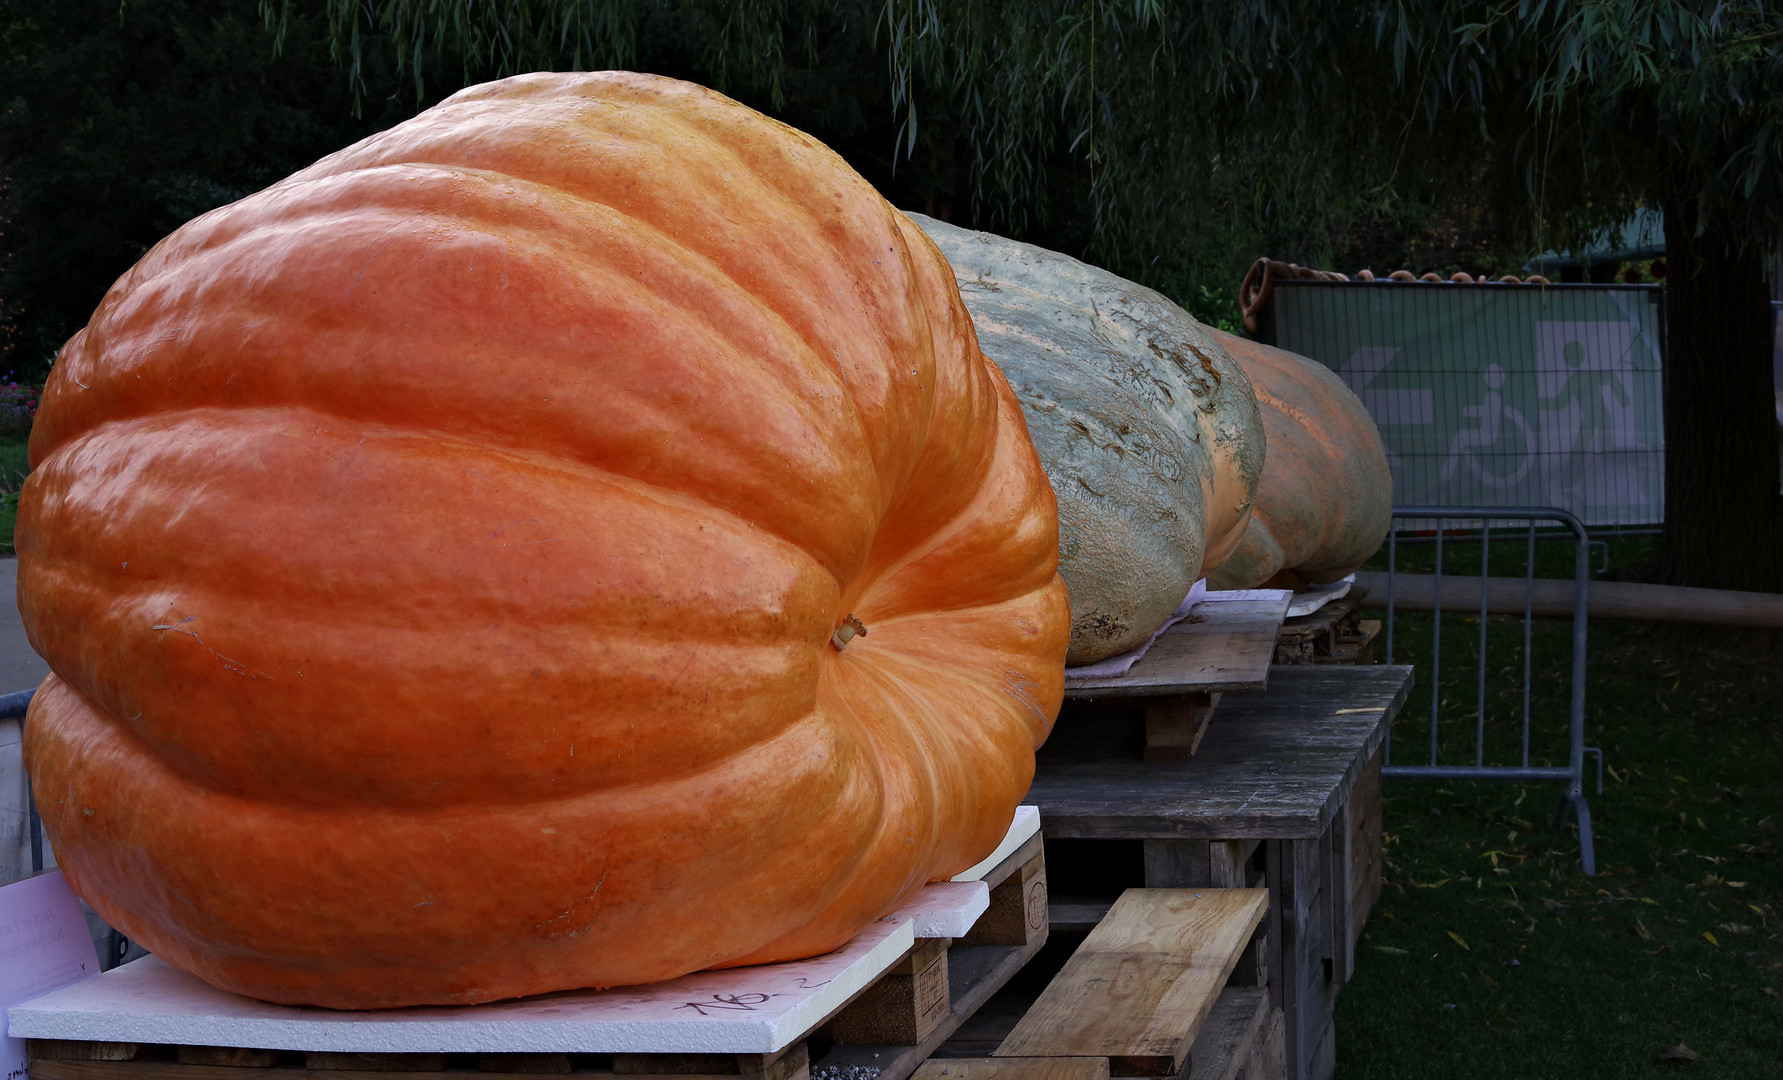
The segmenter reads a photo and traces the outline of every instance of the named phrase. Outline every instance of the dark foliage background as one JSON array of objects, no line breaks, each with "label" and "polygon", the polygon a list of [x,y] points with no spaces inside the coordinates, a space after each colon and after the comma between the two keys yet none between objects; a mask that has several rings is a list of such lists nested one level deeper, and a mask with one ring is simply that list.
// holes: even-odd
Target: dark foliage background
[{"label": "dark foliage background", "polygon": [[[1343,91],[1309,109],[1304,87],[1266,78],[1247,88],[1208,75],[1226,70],[1219,59],[1173,47],[1188,31],[1150,4],[979,4],[944,8],[870,0],[459,5],[237,0],[0,0],[0,371],[40,380],[61,343],[85,322],[111,282],[181,222],[260,188],[471,83],[523,68],[622,66],[705,82],[825,139],[898,205],[1074,253],[1165,291],[1206,321],[1234,325],[1236,280],[1258,254],[1336,267],[1512,270],[1546,237],[1517,191],[1507,198],[1478,154],[1445,155],[1429,131],[1382,130],[1378,110],[1407,107],[1383,61],[1366,59],[1329,81]],[[444,13],[463,16],[452,34],[433,24]],[[472,9],[507,20],[476,22]]]}]

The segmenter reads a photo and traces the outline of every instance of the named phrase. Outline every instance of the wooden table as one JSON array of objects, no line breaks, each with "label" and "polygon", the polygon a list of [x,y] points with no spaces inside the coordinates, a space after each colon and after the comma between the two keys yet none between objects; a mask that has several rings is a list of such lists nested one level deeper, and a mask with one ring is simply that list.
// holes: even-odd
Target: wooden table
[{"label": "wooden table", "polygon": [[1146,722],[1141,709],[1085,711],[1069,701],[1040,756],[1028,802],[1040,806],[1054,897],[1054,931],[1091,920],[1099,904],[1126,887],[1240,887],[1264,884],[1272,893],[1267,940],[1255,962],[1267,966],[1271,995],[1286,1015],[1289,1075],[1300,1080],[1326,1080],[1335,1070],[1335,1036],[1330,1020],[1337,993],[1352,974],[1355,939],[1380,888],[1379,766],[1381,745],[1412,684],[1410,667],[1319,665],[1275,667],[1265,692],[1228,697],[1193,759],[1173,762],[1142,761]]}]

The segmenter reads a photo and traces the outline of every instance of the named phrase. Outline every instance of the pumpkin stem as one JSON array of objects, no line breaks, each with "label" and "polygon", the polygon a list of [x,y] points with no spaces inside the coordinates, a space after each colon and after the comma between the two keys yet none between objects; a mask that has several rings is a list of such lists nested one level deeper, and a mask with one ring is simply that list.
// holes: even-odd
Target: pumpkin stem
[{"label": "pumpkin stem", "polygon": [[843,650],[855,636],[865,636],[868,632],[867,627],[852,613],[845,617],[840,626],[834,631],[830,640],[832,645],[839,651]]}]

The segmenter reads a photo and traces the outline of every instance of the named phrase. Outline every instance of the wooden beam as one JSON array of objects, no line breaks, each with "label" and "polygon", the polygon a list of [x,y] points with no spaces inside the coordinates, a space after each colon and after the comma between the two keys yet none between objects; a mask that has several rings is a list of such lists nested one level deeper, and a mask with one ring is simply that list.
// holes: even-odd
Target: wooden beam
[{"label": "wooden beam", "polygon": [[1145,699],[1146,743],[1143,756],[1146,761],[1181,761],[1192,757],[1202,741],[1222,695],[1215,693],[1197,693],[1158,699]]},{"label": "wooden beam", "polygon": [[[1588,586],[1588,609],[1591,617],[1783,630],[1783,595],[1638,583],[1593,581]],[[1533,615],[1566,618],[1573,615],[1574,581],[1559,579],[1536,579],[1533,584]],[[1399,610],[1432,610],[1435,599],[1434,575],[1397,574],[1394,586],[1394,605]],[[1445,575],[1442,580],[1443,611],[1478,614],[1480,604],[1480,580],[1477,576]],[[1487,578],[1486,603],[1489,613],[1523,614],[1526,602],[1524,578]],[[1388,574],[1380,572],[1357,572],[1357,582],[1370,587],[1374,607],[1386,606]]]},{"label": "wooden beam", "polygon": [[922,1064],[913,1075],[913,1080],[1108,1080],[1109,1074],[1106,1060],[1098,1058],[934,1058]]}]

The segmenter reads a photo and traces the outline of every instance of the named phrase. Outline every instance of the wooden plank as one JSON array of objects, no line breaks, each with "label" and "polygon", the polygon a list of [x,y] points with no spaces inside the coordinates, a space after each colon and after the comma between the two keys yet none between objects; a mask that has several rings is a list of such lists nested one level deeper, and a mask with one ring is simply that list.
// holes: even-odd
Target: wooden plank
[{"label": "wooden plank", "polygon": [[1105,917],[1112,906],[1112,902],[1083,901],[1077,902],[1049,903],[1049,929],[1056,933],[1087,933]]},{"label": "wooden plank", "polygon": [[1373,646],[1383,627],[1381,620],[1360,620],[1354,629],[1347,629],[1336,636],[1328,656],[1320,658],[1320,662],[1369,664],[1373,663]]},{"label": "wooden plank", "polygon": [[912,1044],[920,1043],[950,1012],[947,954],[948,939],[919,939],[911,954],[831,1019],[831,1035],[837,1043]]},{"label": "wooden plank", "polygon": [[[176,1060],[90,1061],[33,1059],[28,1067],[29,1080],[446,1080],[441,1072],[403,1072],[340,1070],[314,1070],[293,1066],[276,1066],[271,1068],[182,1064]],[[457,1075],[483,1080],[562,1080],[562,1073],[520,1073],[466,1072]],[[613,1080],[619,1075],[611,1072],[583,1072],[576,1075],[587,1080]],[[677,1076],[676,1080],[737,1080],[737,1073],[727,1076]]]},{"label": "wooden plank", "polygon": [[1248,867],[1260,841],[1253,838],[1236,840],[1212,841],[1209,845],[1209,858],[1210,886],[1217,888],[1243,888],[1251,885]]},{"label": "wooden plank", "polygon": [[1272,1010],[1266,989],[1260,988],[1229,988],[1221,993],[1191,1050],[1189,1069],[1186,1080],[1251,1080],[1242,1073],[1253,1057]]},{"label": "wooden plank", "polygon": [[441,1053],[353,1053],[312,1051],[305,1054],[305,1065],[308,1070],[325,1072],[344,1071],[369,1072],[433,1072],[445,1069],[445,1055]]},{"label": "wooden plank", "polygon": [[1146,743],[1142,759],[1148,761],[1181,761],[1192,757],[1207,731],[1222,695],[1215,692],[1160,699],[1145,698]]},{"label": "wooden plank", "polygon": [[1107,1060],[1098,1058],[938,1058],[925,1062],[913,1075],[913,1080],[1109,1080]]},{"label": "wooden plank", "polygon": [[1027,800],[1038,805],[1050,838],[1313,839],[1322,835],[1407,698],[1413,669],[1403,666],[1311,665],[1277,668],[1268,692],[1227,697],[1192,761],[1155,763],[1138,760],[1143,748],[1143,716],[1137,708],[1123,715],[1063,713],[1053,734],[1037,754],[1037,771]]},{"label": "wooden plank", "polygon": [[1255,987],[1267,989],[1270,982],[1271,946],[1267,918],[1264,924],[1259,927],[1248,944],[1244,948],[1227,984],[1233,987]]},{"label": "wooden plank", "polygon": [[1290,1075],[1298,1080],[1310,1080],[1312,1063],[1319,1052],[1319,1037],[1330,1022],[1338,986],[1335,980],[1332,947],[1331,905],[1325,884],[1329,876],[1330,846],[1329,837],[1314,841],[1293,841],[1286,863],[1293,875],[1283,883],[1283,969],[1286,1058]]},{"label": "wooden plank", "polygon": [[1273,1010],[1257,1043],[1245,1076],[1245,1080],[1288,1080],[1284,1040],[1285,1018],[1280,1008]]},{"label": "wooden plank", "polygon": [[1350,799],[1352,882],[1352,947],[1359,941],[1373,907],[1380,895],[1383,878],[1384,807],[1381,789],[1382,752],[1377,750],[1363,771],[1352,791]]},{"label": "wooden plank", "polygon": [[1044,940],[1047,934],[1047,881],[1044,854],[1042,848],[991,890],[989,907],[965,936],[959,939],[960,944],[971,946],[989,945],[1022,946]]},{"label": "wooden plank", "polygon": [[1143,842],[1143,881],[1146,888],[1162,889],[1167,888],[1211,888],[1210,842],[1198,840],[1148,839]]},{"label": "wooden plank", "polygon": [[485,1073],[520,1073],[536,1075],[547,1074],[565,1074],[571,1072],[571,1059],[568,1053],[529,1053],[505,1052],[501,1053],[483,1053],[477,1055],[478,1071]]},{"label": "wooden plank", "polygon": [[1042,834],[1036,833],[995,867],[981,878],[989,888],[993,890],[1028,865],[1038,855],[1043,853],[1044,839]]},{"label": "wooden plank", "polygon": [[1336,1072],[1335,1031],[1335,1024],[1328,1019],[1320,1034],[1312,1043],[1312,1051],[1307,1057],[1301,1075],[1307,1080],[1333,1080]]},{"label": "wooden plank", "polygon": [[952,1003],[951,1014],[917,1046],[836,1044],[815,1066],[819,1072],[857,1068],[876,1069],[876,1080],[904,1080],[985,1005],[1044,945],[1043,940],[1023,947],[1005,946],[962,947],[956,943],[949,951],[950,997]]},{"label": "wooden plank", "polygon": [[77,1061],[131,1061],[142,1055],[144,1049],[139,1043],[56,1039],[29,1039],[27,1045],[27,1054],[30,1059]]},{"label": "wooden plank", "polygon": [[1353,590],[1349,594],[1328,602],[1318,610],[1307,615],[1286,617],[1278,634],[1278,644],[1295,644],[1322,642],[1327,643],[1344,624],[1353,622],[1360,606],[1360,599],[1367,596],[1367,590]]},{"label": "wooden plank", "polygon": [[[224,1066],[251,1068],[269,1068],[277,1064],[279,1055],[277,1050],[236,1047],[202,1046],[183,1045],[177,1048],[177,1059],[180,1063],[189,1065]],[[564,1071],[568,1071],[566,1054]]]},{"label": "wooden plank", "polygon": [[1267,687],[1276,638],[1292,594],[1282,590],[1251,590],[1241,597],[1223,598],[1223,594],[1214,593],[1193,608],[1189,617],[1161,634],[1148,651],[1123,675],[1079,680],[1067,674],[1065,696],[1069,699],[1178,695],[1196,692],[1256,691]]},{"label": "wooden plank", "polygon": [[1335,814],[1329,836],[1329,857],[1327,863],[1325,886],[1328,898],[1330,934],[1327,949],[1333,965],[1333,978],[1338,986],[1347,985],[1353,973],[1353,922],[1352,907],[1354,892],[1351,876],[1353,862],[1351,849],[1352,831],[1349,819],[1348,801]]},{"label": "wooden plank", "polygon": [[1268,894],[1260,890],[1137,889],[1125,892],[1099,926],[1089,935],[994,1056],[1107,1057],[1113,1075],[1174,1076],[1181,1069],[1194,1040],[1245,946],[1264,917]]},{"label": "wooden plank", "polygon": [[1265,951],[1268,969],[1268,984],[1273,1005],[1279,1010],[1286,1008],[1284,938],[1283,898],[1285,891],[1283,879],[1287,868],[1288,849],[1292,842],[1270,841],[1264,843],[1265,853],[1265,886],[1269,895],[1268,913],[1264,923],[1267,933]]}]

